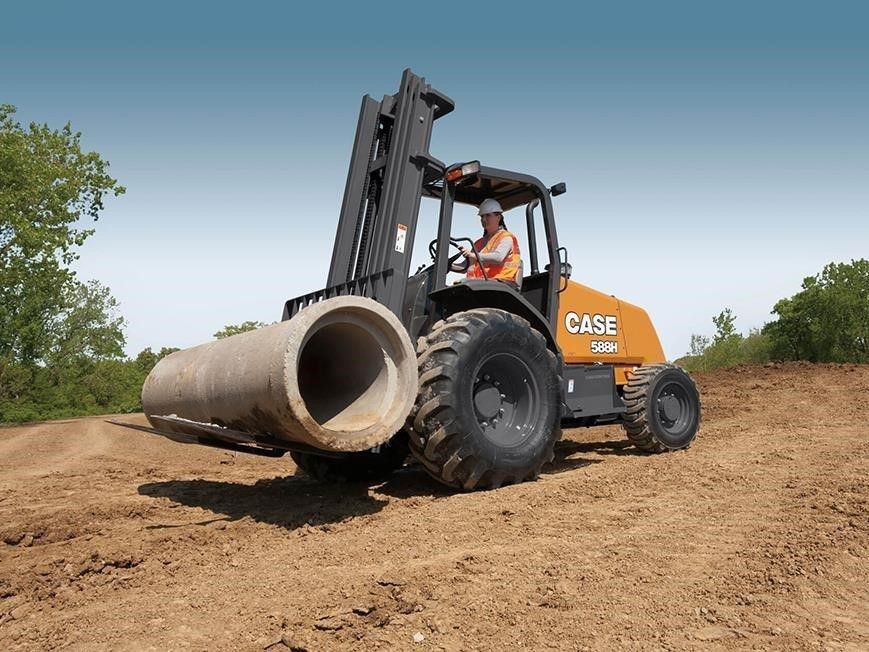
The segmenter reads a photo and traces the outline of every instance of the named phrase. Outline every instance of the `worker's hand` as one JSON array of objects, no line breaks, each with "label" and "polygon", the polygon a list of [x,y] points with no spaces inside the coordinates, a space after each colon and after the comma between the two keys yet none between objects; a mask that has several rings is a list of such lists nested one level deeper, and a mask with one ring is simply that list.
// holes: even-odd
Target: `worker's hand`
[{"label": "worker's hand", "polygon": [[464,247],[460,246],[459,245],[459,249],[461,253],[466,259],[470,260],[475,257],[474,252]]}]

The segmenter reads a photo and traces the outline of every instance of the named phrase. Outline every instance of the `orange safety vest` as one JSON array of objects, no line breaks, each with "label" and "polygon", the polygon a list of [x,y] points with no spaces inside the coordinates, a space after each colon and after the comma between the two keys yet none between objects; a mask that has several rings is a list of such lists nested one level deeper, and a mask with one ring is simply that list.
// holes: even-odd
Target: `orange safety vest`
[{"label": "orange safety vest", "polygon": [[[512,248],[501,264],[485,264],[486,279],[497,280],[515,283],[520,265],[520,253],[517,237],[505,229],[500,229],[484,244],[484,238],[478,239],[474,245],[475,250],[481,253],[489,253],[496,249],[503,238],[512,238]],[[467,278],[480,279],[484,278],[481,268],[475,257],[470,257],[470,264],[467,274]]]}]

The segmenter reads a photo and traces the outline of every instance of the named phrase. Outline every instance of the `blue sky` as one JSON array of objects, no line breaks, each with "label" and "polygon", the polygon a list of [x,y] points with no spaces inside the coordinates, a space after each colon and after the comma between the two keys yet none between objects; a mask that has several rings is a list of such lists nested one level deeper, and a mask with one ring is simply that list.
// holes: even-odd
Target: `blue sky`
[{"label": "blue sky", "polygon": [[[561,243],[569,248],[577,280],[647,308],[671,359],[685,353],[691,332],[712,332],[711,316],[730,305],[742,330],[763,325],[775,300],[798,291],[802,277],[819,272],[825,263],[869,256],[869,8],[860,2],[475,3],[429,6],[382,2],[352,6],[324,1],[304,8],[288,3],[102,3],[30,2],[5,7],[0,20],[0,102],[15,104],[22,122],[73,123],[87,147],[101,152],[128,193],[109,203],[78,264],[79,275],[104,282],[122,304],[130,354],[149,346],[189,346],[206,340],[226,323],[279,319],[284,299],[324,286],[361,95],[393,93],[406,66],[455,99],[458,109],[435,125],[431,152],[445,162],[478,158],[488,165],[528,172],[549,184],[565,180],[569,192],[554,201]],[[453,230],[477,233],[477,220],[468,212],[458,215]]]}]

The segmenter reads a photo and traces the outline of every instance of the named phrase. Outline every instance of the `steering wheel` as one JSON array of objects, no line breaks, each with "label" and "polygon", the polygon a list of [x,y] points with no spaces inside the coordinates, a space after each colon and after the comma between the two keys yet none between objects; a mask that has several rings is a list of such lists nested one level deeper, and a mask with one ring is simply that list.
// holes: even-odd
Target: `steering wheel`
[{"label": "steering wheel", "polygon": [[[438,239],[433,239],[428,246],[428,251],[433,262],[436,261],[437,253]],[[454,263],[462,255],[460,251],[459,253],[455,254],[448,258],[448,265]],[[450,236],[448,243],[451,246],[458,248],[459,246],[458,242]]]},{"label": "steering wheel", "polygon": [[[470,245],[469,250],[475,252],[474,243],[470,238],[456,238],[450,237],[448,242],[451,247],[459,248],[459,242],[466,242]],[[431,257],[432,261],[436,261],[438,252],[437,251],[438,239],[434,239],[429,243],[428,250]],[[451,265],[463,255],[460,252],[449,257],[447,262],[448,268]],[[484,279],[488,280],[485,269],[482,264],[479,263],[479,258],[476,259],[482,271]]]}]

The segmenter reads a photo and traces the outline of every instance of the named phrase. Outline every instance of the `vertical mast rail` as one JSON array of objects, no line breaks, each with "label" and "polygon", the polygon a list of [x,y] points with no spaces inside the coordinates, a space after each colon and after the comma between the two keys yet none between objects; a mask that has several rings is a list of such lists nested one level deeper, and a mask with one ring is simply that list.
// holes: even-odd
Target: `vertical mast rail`
[{"label": "vertical mast rail", "polygon": [[453,110],[453,102],[407,69],[403,74],[399,92],[378,102],[366,95],[362,101],[328,278],[328,287],[348,284],[363,277],[392,270],[375,298],[399,315],[402,307],[417,223],[423,181],[443,172],[444,165],[428,153],[433,121]]}]

